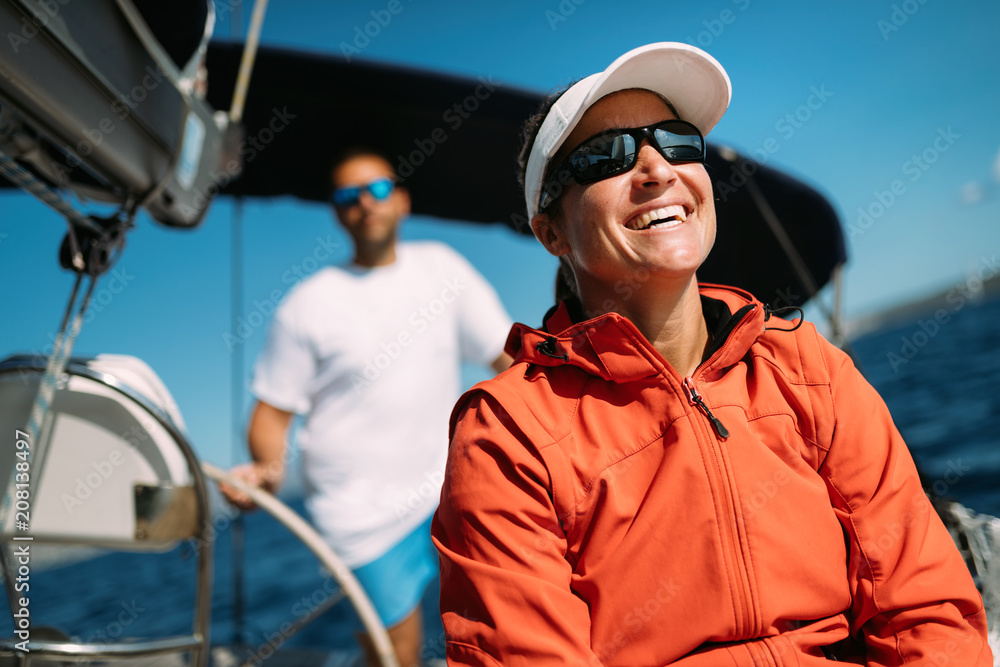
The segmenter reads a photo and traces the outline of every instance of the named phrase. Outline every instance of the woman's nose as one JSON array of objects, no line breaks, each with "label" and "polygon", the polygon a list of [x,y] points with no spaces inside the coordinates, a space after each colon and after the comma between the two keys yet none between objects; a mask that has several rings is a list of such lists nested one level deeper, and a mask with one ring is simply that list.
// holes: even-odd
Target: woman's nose
[{"label": "woman's nose", "polygon": [[646,140],[640,147],[634,177],[637,181],[637,185],[648,187],[660,185],[668,185],[677,179],[677,173],[674,166],[663,157],[661,153]]}]

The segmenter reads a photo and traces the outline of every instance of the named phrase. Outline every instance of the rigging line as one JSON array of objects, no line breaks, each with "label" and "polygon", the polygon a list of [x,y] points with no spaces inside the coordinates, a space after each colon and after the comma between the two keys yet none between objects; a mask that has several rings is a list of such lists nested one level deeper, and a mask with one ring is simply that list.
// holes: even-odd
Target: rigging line
[{"label": "rigging line", "polygon": [[[267,4],[266,0],[256,0],[251,22],[243,52],[229,115],[230,121],[234,125],[241,122],[246,95],[259,41],[259,37]],[[234,521],[232,529],[232,545],[234,604],[234,630],[236,642],[242,642],[245,630],[244,595],[245,527],[241,512]],[[231,308],[234,326],[238,321],[242,308],[242,201],[238,198],[233,209],[232,228],[232,271]],[[239,460],[236,448],[242,444],[242,426],[243,346],[238,346],[232,365],[231,396],[233,451],[234,461]]]},{"label": "rigging line", "polygon": [[[231,536],[232,544],[233,607],[235,644],[240,644],[244,641],[245,623],[244,595],[245,527],[242,511],[233,520]],[[244,211],[242,198],[236,198],[233,206],[231,220],[231,302],[230,306],[232,322],[237,326],[242,314],[243,292],[243,215]],[[240,461],[243,452],[242,439],[242,415],[244,371],[243,356],[244,345],[237,345],[232,353],[231,374],[231,415],[232,461]]]},{"label": "rigging line", "polygon": [[117,6],[147,53],[153,60],[155,66],[174,83],[179,81],[181,73],[171,57],[157,39],[143,16],[131,0],[114,0]]},{"label": "rigging line", "polygon": [[[31,453],[30,444],[28,450],[33,469],[37,471],[41,469],[41,448],[40,428],[51,400],[56,382],[61,375],[65,360],[60,361],[65,332],[73,310],[84,274],[77,272],[70,298],[63,316],[46,368],[45,373],[40,381],[26,430],[35,443],[35,452]],[[12,610],[17,608],[16,602],[18,598],[13,585],[13,562],[8,560],[5,548],[0,544],[0,566],[4,575],[8,598]],[[16,466],[12,466],[10,475],[5,486],[3,504],[0,508],[0,531],[4,530],[12,503],[16,479]],[[38,479],[36,474],[28,477],[29,490],[31,478]]]},{"label": "rigging line", "polygon": [[[40,381],[25,430],[34,441],[34,451],[29,454],[32,461],[32,468],[36,473],[33,477],[37,479],[37,471],[43,470],[47,446],[42,431],[54,397],[56,385],[61,377],[77,336],[82,327],[83,315],[88,307],[96,282],[96,276],[90,276],[90,283],[80,308],[73,320],[68,335],[66,331],[68,321],[79,292],[79,288],[85,274],[81,272],[77,272],[67,309],[55,340],[53,349],[48,358],[44,374]],[[5,526],[10,510],[15,478],[15,468],[12,467],[10,477],[5,486],[4,500],[0,512],[0,531]]]},{"label": "rigging line", "polygon": [[[142,195],[142,201],[138,204],[138,208],[144,208],[163,192],[177,167],[187,138],[188,122],[192,106],[191,95],[188,88],[182,84],[182,74],[173,60],[156,38],[145,19],[131,0],[115,0],[117,5],[155,65],[179,91],[182,108],[179,118],[179,123],[177,144],[182,150],[171,151],[169,163],[163,174],[148,191]],[[210,20],[214,23],[214,10],[210,15]]]},{"label": "rigging line", "polygon": [[[36,450],[33,455],[35,469],[42,470],[48,453],[48,438],[43,438],[43,431],[52,403],[57,383],[62,376],[76,340],[81,330],[84,316],[88,308],[98,279],[97,275],[91,274],[87,290],[73,320],[68,335],[62,329],[57,336],[55,348],[50,357],[35,403],[32,408],[27,431],[36,437]],[[82,274],[78,273],[77,281],[82,280]],[[77,291],[75,286],[74,295]]]},{"label": "rigging line", "polygon": [[97,225],[71,206],[61,197],[22,166],[5,153],[0,152],[0,172],[12,182],[33,195],[63,215],[73,225],[86,228],[96,233],[100,234],[104,231]]},{"label": "rigging line", "polygon": [[[757,184],[752,175],[747,178],[746,185],[751,196],[769,227],[784,251],[793,269],[807,291],[810,299],[817,296],[819,290],[805,262]],[[821,299],[816,298],[814,302],[829,323],[832,331],[832,336],[840,349],[847,349],[847,340],[843,333],[843,329],[838,312],[832,312]],[[835,299],[839,302],[840,286],[839,281],[835,281]],[[839,268],[839,264],[834,270],[836,276]]]},{"label": "rigging line", "polygon": [[248,86],[254,63],[264,16],[268,0],[256,0],[247,37],[242,56],[229,116],[232,123],[241,123]]},{"label": "rigging line", "polygon": [[[808,292],[809,299],[813,297],[818,293],[818,288],[807,266],[788,235],[786,231],[757,185],[755,180],[752,176],[747,178],[746,184],[753,200],[784,251],[799,279]],[[824,306],[820,304],[825,313],[829,316]]]}]

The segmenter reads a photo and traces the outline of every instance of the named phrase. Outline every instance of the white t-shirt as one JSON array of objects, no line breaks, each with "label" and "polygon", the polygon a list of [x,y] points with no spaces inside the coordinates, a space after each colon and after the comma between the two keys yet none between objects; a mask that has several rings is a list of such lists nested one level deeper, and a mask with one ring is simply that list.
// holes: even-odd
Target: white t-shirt
[{"label": "white t-shirt", "polygon": [[398,244],[396,262],[376,269],[353,266],[324,268],[293,289],[278,308],[256,370],[252,390],[258,400],[306,417],[298,436],[307,491],[307,507],[318,530],[351,568],[375,560],[432,514],[438,502],[447,453],[448,418],[460,392],[460,369],[462,360],[489,365],[501,352],[512,323],[493,289],[455,250],[436,242]]}]

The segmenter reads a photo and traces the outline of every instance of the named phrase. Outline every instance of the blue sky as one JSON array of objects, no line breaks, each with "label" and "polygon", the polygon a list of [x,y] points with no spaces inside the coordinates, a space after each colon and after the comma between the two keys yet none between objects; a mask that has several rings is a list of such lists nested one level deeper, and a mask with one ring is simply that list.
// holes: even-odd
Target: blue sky
[{"label": "blue sky", "polygon": [[[933,291],[965,286],[968,276],[994,267],[1000,243],[1000,3],[985,1],[903,0],[826,3],[750,0],[673,3],[585,0],[444,3],[427,0],[396,0],[400,9],[354,57],[478,77],[543,92],[600,69],[628,49],[653,41],[679,40],[706,48],[727,68],[733,82],[733,104],[709,138],[750,154],[770,146],[767,163],[812,183],[831,199],[847,230],[849,259],[845,280],[846,314],[856,317]],[[109,352],[139,355],[161,375],[181,408],[197,451],[207,460],[226,466],[234,460],[230,375],[236,363],[248,374],[262,344],[273,295],[287,293],[289,270],[312,268],[316,249],[333,247],[333,261],[348,257],[349,247],[326,207],[283,200],[249,203],[243,210],[243,342],[232,345],[237,328],[230,310],[232,200],[220,199],[198,230],[166,230],[141,214],[114,273],[98,286],[95,304],[74,352],[84,355]],[[26,194],[0,193],[0,356],[15,352],[47,352],[71,287],[71,276],[57,268],[56,251],[66,225],[58,215]],[[534,242],[505,230],[414,218],[405,225],[404,237],[444,239],[463,253],[493,282],[514,319],[536,324],[549,304],[554,263]],[[262,32],[262,43],[337,54],[391,1],[333,2],[271,1]],[[237,8],[248,23],[252,4],[218,1],[217,38],[228,38]],[[249,396],[241,390],[235,422],[242,422]]]}]

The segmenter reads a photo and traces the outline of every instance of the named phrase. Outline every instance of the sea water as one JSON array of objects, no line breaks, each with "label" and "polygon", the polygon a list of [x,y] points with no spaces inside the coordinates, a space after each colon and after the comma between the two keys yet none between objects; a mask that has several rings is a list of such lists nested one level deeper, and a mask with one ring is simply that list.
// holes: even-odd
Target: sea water
[{"label": "sea water", "polygon": [[884,399],[924,478],[926,487],[939,495],[951,497],[978,512],[1000,516],[1000,296],[987,300],[963,303],[962,308],[934,309],[917,318],[866,335],[852,343],[858,365]]},{"label": "sea water", "polygon": [[[885,400],[929,487],[981,513],[1000,515],[1000,451],[997,434],[1000,429],[1000,298],[969,304],[936,321],[931,314],[867,334],[851,343],[856,362]],[[211,640],[217,644],[241,643],[266,653],[269,647],[315,646],[353,650],[357,620],[345,602],[288,640],[281,631],[328,597],[335,588],[308,550],[271,518],[258,511],[243,517],[244,557],[234,560],[232,521],[216,520]],[[32,627],[55,626],[84,641],[111,642],[123,637],[190,633],[196,551],[188,544],[171,551],[155,556],[121,553],[89,558],[75,563],[33,568],[30,592]],[[425,600],[427,656],[442,656],[444,639],[433,594]],[[0,636],[12,636],[9,616],[4,609],[0,618]],[[242,614],[233,612],[236,586],[242,590]],[[241,584],[235,584],[234,571],[242,571]],[[292,501],[293,508],[302,513],[301,501]]]}]

